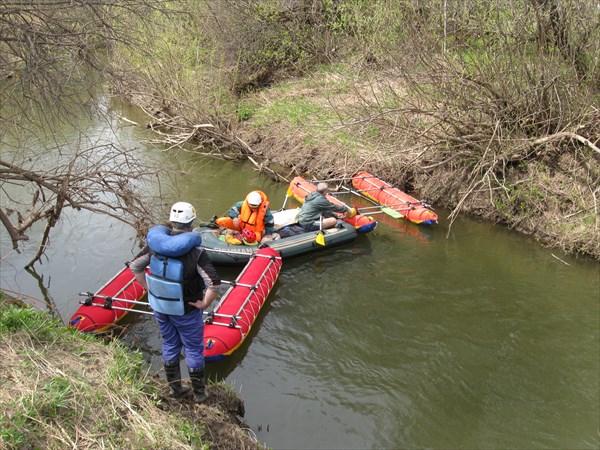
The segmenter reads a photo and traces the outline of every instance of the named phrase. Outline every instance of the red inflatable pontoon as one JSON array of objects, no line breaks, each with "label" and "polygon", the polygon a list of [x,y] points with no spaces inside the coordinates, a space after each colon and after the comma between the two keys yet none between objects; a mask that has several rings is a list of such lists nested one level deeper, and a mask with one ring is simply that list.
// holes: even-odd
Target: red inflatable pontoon
[{"label": "red inflatable pontoon", "polygon": [[[280,272],[282,264],[279,252],[266,246],[253,255],[243,270],[211,312],[206,314],[204,335],[205,357],[207,361],[219,359],[230,354],[240,346],[249,332]],[[130,269],[126,267],[95,293],[80,293],[86,297],[67,325],[84,332],[102,331],[117,323],[136,305],[143,305],[149,309],[135,309],[136,313],[153,314],[147,302],[141,300],[146,292],[136,280]]]},{"label": "red inflatable pontoon", "polygon": [[213,310],[206,315],[204,330],[204,356],[207,361],[217,360],[229,355],[239,347],[247,336],[259,313],[281,270],[282,262],[279,252],[269,247],[265,247],[260,249],[253,255],[236,280],[231,282],[231,286],[221,298]]},{"label": "red inflatable pontoon", "polygon": [[379,179],[367,172],[363,171],[355,175],[352,180],[353,186],[365,196],[371,199],[375,202],[385,207],[391,208],[413,223],[427,225],[437,223],[438,215],[430,209],[429,205],[424,203],[383,181]]},{"label": "red inflatable pontoon", "polygon": [[67,326],[86,332],[103,331],[116,323],[121,319],[137,304],[149,305],[145,302],[140,302],[147,291],[138,283],[130,269],[126,266],[94,294],[90,293],[84,293],[80,295],[88,295],[86,299],[70,319]]},{"label": "red inflatable pontoon", "polygon": [[[301,177],[295,177],[290,183],[290,189],[295,199],[302,203],[304,202],[304,198],[310,193],[316,191],[316,186],[310,182]],[[377,221],[370,217],[357,213],[353,218],[346,218],[340,215],[340,218],[353,226],[357,231],[357,233],[362,234],[372,231],[377,225]],[[327,193],[326,197],[329,201],[337,205],[350,206]]]}]

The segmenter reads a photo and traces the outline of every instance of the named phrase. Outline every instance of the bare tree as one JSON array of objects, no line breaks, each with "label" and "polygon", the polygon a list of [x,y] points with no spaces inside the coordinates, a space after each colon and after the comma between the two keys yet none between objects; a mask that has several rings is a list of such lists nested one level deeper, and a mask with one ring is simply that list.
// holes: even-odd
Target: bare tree
[{"label": "bare tree", "polygon": [[[50,232],[61,216],[62,211],[69,208],[107,215],[134,227],[140,235],[146,229],[153,215],[147,205],[146,199],[139,194],[140,187],[157,179],[155,173],[138,158],[134,150],[123,149],[111,144],[101,144],[97,146],[81,146],[73,154],[48,168],[41,166],[38,160],[26,163],[14,164],[5,160],[0,160],[0,189],[2,189],[3,203],[0,213],[0,220],[10,236],[14,249],[18,249],[19,240],[28,240],[27,233],[35,223],[44,222],[45,228],[36,255],[25,267],[29,267],[42,256],[47,244]],[[29,198],[23,193],[30,192]]]},{"label": "bare tree", "polygon": [[[543,50],[550,52],[553,47],[557,49],[565,60],[572,64],[580,78],[589,77],[594,65],[594,61],[590,54],[594,51],[593,46],[597,44],[597,37],[600,32],[600,21],[596,19],[600,13],[598,4],[594,5],[593,2],[578,2],[563,0],[530,0],[536,10],[538,37],[538,43]],[[598,73],[592,75],[598,80]]]},{"label": "bare tree", "polygon": [[[110,216],[132,226],[141,232],[153,217],[141,188],[147,183],[156,181],[156,170],[139,158],[134,150],[121,147],[117,144],[88,139],[83,135],[65,149],[62,142],[52,136],[66,123],[77,128],[81,115],[91,116],[100,112],[98,93],[102,93],[101,82],[119,77],[106,63],[115,44],[126,45],[145,53],[146,49],[133,40],[131,29],[163,13],[161,0],[4,0],[0,5],[0,146],[2,150],[0,157],[0,221],[10,237],[14,249],[18,249],[20,241],[27,240],[32,226],[40,221],[46,224],[36,255],[26,266],[32,266],[43,254],[52,228],[67,207]],[[43,151],[34,154],[28,144],[32,140],[46,143]]]},{"label": "bare tree", "polygon": [[[437,51],[436,20],[416,25],[433,27],[429,33],[412,33],[409,46],[402,47],[395,54],[397,58],[394,81],[360,113],[398,138],[398,148],[407,148],[406,156],[392,160],[395,164],[370,162],[374,170],[408,186],[415,185],[428,192],[431,200],[451,206],[450,223],[462,212],[469,212],[501,222],[519,230],[542,237],[544,241],[570,251],[600,255],[598,208],[600,140],[599,113],[597,106],[600,45],[600,12],[595,1],[576,2],[572,0],[503,0],[495,2],[455,2],[448,5],[448,26],[451,37],[445,53]],[[395,98],[391,106],[382,99]]]}]

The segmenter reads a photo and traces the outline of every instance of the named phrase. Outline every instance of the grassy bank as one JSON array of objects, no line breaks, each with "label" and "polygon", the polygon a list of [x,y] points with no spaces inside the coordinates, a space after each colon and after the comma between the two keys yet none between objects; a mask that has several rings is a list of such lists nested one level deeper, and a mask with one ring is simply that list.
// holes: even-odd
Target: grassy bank
[{"label": "grassy bank", "polygon": [[460,214],[471,214],[532,235],[543,243],[571,253],[600,257],[600,109],[600,39],[597,32],[600,20],[594,1],[575,3],[567,0],[434,3],[399,0],[372,2],[360,0],[302,2],[258,1],[247,4],[226,0],[186,6],[184,15],[164,15],[136,30],[153,53],[152,62],[130,48],[120,48],[111,62],[127,76],[113,83],[113,89],[147,110],[151,126],[168,134],[163,136],[169,145],[195,144],[198,150],[222,157],[252,158],[262,170],[284,181],[297,174],[320,178],[348,177],[364,168],[416,196],[453,211],[443,220],[450,224]]},{"label": "grassy bank", "polygon": [[69,330],[42,312],[9,303],[0,292],[0,448],[126,448],[130,449],[151,448],[195,449],[200,448],[261,448],[244,430],[234,415],[240,404],[234,392],[225,385],[210,385],[212,398],[207,405],[196,405],[191,402],[170,400],[166,395],[166,384],[145,369],[141,355],[125,348],[116,341],[105,343],[92,336]]}]

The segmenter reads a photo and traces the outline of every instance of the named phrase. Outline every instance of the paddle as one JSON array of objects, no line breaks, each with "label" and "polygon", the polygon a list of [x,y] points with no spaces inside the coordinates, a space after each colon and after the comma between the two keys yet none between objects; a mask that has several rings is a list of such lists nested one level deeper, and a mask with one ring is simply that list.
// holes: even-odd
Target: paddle
[{"label": "paddle", "polygon": [[[391,208],[383,206],[375,206],[373,207],[356,208],[358,212],[362,214],[364,212],[367,214],[375,214],[380,212],[388,215],[394,218],[403,218],[403,215],[397,211]],[[369,211],[373,209],[376,211]]]},{"label": "paddle", "polygon": [[319,227],[319,231],[316,236],[315,241],[318,244],[324,246],[326,245],[323,232],[322,229],[323,217],[321,214],[320,218]]},{"label": "paddle", "polygon": [[[375,201],[359,192],[344,186],[341,186],[341,188],[368,201],[377,205],[376,207],[382,212],[394,218],[403,218],[404,216],[397,211],[387,206],[378,205]],[[357,212],[361,212],[361,211],[369,208],[368,206],[364,208],[356,208]],[[375,208],[374,206],[370,208]]]},{"label": "paddle", "polygon": [[293,193],[290,187],[288,187],[284,201],[282,206],[279,211],[280,211],[284,210],[287,202],[289,198],[293,196]]}]

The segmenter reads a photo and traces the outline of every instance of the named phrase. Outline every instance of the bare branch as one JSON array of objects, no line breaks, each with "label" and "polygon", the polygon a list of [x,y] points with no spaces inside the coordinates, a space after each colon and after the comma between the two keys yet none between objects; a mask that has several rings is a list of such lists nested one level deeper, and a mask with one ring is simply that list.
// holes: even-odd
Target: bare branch
[{"label": "bare branch", "polygon": [[2,209],[0,209],[0,220],[10,235],[14,250],[18,250],[18,242],[22,240],[28,240],[28,236],[19,233],[12,224]]},{"label": "bare branch", "polygon": [[560,132],[534,140],[531,144],[534,146],[538,146],[552,141],[561,140],[566,138],[573,139],[580,142],[599,154],[600,154],[600,149],[595,145],[588,139],[575,133],[571,132]]}]

